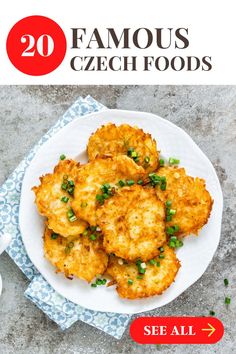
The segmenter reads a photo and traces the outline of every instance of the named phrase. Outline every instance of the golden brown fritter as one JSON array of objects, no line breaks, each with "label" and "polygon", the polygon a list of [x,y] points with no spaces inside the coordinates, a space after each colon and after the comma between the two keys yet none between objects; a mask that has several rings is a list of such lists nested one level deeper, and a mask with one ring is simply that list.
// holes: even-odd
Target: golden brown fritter
[{"label": "golden brown fritter", "polygon": [[[180,267],[180,263],[176,256],[174,251],[166,245],[163,246],[164,252],[159,252],[159,256],[145,263],[132,263],[126,262],[120,258],[110,255],[108,267],[106,273],[112,277],[117,284],[117,288],[116,289],[120,297],[130,299],[137,299],[162,294],[173,282]],[[141,270],[145,268],[145,273]]]},{"label": "golden brown fritter", "polygon": [[[55,168],[53,173],[44,175],[40,179],[41,184],[37,187],[32,188],[36,195],[36,199],[35,201],[40,214],[48,218],[48,227],[57,233],[65,237],[78,235],[84,231],[87,226],[87,223],[81,220],[69,221],[68,212],[70,213],[71,207],[71,202],[73,198],[73,191],[74,187],[73,185],[79,170],[79,165],[76,161],[70,160],[65,160],[59,162]],[[62,202],[62,197],[66,201],[68,197],[68,202]],[[71,218],[69,219],[73,220],[76,218]]]},{"label": "golden brown fritter", "polygon": [[136,127],[132,127],[128,124],[124,124],[117,126],[114,124],[110,123],[101,127],[90,137],[87,148],[89,159],[91,161],[98,157],[121,155],[127,155],[134,159],[136,163],[144,168],[148,172],[156,170],[159,163],[159,154],[157,150],[155,139],[152,139],[151,135]]},{"label": "golden brown fritter", "polygon": [[[86,221],[91,225],[97,225],[96,210],[102,202],[102,199],[98,200],[98,194],[102,198],[104,194],[111,196],[118,187],[117,185],[119,181],[132,180],[136,181],[143,177],[144,172],[143,168],[137,165],[136,163],[126,156],[121,155],[112,158],[100,159],[96,159],[81,167],[76,182],[74,196],[74,200],[72,203],[72,207],[76,215],[80,218]],[[107,194],[102,192],[101,187],[105,184],[109,184],[110,188]]]},{"label": "golden brown fritter", "polygon": [[172,220],[167,221],[167,228],[176,225],[180,228],[176,235],[185,236],[191,234],[197,234],[207,222],[211,212],[213,201],[209,193],[206,189],[205,181],[197,177],[195,178],[186,175],[185,168],[163,167],[157,171],[157,175],[162,176],[166,176],[167,185],[165,191],[161,191],[159,187],[156,187],[156,191],[158,198],[164,202],[171,201],[169,208],[176,214],[172,215]]},{"label": "golden brown fritter", "polygon": [[98,219],[98,224],[102,230],[104,237],[103,244],[107,253],[113,253],[117,256],[128,260],[133,261],[139,258],[143,260],[148,260],[154,257],[158,254],[158,247],[162,246],[166,240],[165,227],[165,206],[157,197],[154,189],[146,189],[138,185],[134,185],[131,187],[124,187],[118,191],[114,197],[106,200],[104,205],[97,211]]},{"label": "golden brown fritter", "polygon": [[71,236],[67,238],[62,237],[54,233],[46,227],[44,235],[44,250],[45,256],[57,269],[57,271],[64,273],[66,277],[76,276],[89,282],[98,274],[103,274],[107,267],[108,257],[102,248],[102,236],[97,233],[96,240],[90,240],[91,232],[88,232],[87,235]]}]

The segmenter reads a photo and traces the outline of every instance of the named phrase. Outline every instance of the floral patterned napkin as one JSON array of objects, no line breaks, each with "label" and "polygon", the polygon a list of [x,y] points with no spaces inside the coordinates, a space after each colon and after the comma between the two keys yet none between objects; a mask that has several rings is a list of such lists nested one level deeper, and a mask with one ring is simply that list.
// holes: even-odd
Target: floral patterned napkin
[{"label": "floral patterned napkin", "polygon": [[30,260],[23,244],[18,224],[18,217],[21,191],[21,187],[25,171],[41,145],[42,145],[55,133],[78,116],[85,116],[85,120],[87,114],[106,109],[104,106],[89,96],[85,98],[79,97],[76,101],[49,131],[40,140],[23,160],[12,174],[0,188],[0,235],[8,233],[12,236],[12,240],[7,250],[7,252],[21,270],[31,282],[29,286],[25,292],[25,296],[33,302],[64,330],[69,327],[78,320],[85,322],[113,336],[118,339],[120,339],[128,324],[130,319],[130,315],[113,313],[98,312],[86,309],[69,301],[57,293],[47,282],[36,269]]}]

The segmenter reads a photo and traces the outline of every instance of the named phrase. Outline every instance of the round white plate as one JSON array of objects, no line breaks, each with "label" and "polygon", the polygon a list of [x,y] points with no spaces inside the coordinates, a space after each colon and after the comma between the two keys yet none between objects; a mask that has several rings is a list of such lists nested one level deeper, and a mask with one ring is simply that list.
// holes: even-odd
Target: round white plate
[{"label": "round white plate", "polygon": [[[19,222],[23,240],[30,259],[42,275],[57,292],[73,302],[89,309],[100,311],[123,313],[137,313],[160,307],[175,299],[184,291],[200,278],[209,264],[217,248],[220,237],[223,201],[221,188],[215,171],[210,161],[188,135],[184,131],[168,121],[150,113],[116,110],[106,110],[83,117],[79,117],[62,129],[50,139],[39,149],[27,170],[23,181],[19,217]],[[42,237],[44,229],[44,220],[38,213],[34,201],[34,194],[31,190],[32,187],[39,184],[39,176],[51,171],[58,162],[60,155],[64,153],[67,157],[75,158],[82,162],[86,162],[86,145],[89,137],[98,127],[109,122],[119,124],[126,123],[137,126],[152,134],[156,141],[163,157],[178,157],[189,175],[203,177],[206,181],[207,187],[214,200],[213,209],[208,224],[203,228],[198,237],[191,236],[185,239],[183,248],[177,250],[177,255],[181,262],[181,267],[174,283],[162,295],[140,300],[124,300],[119,298],[114,286],[107,288],[103,286],[94,288],[80,279],[68,280],[61,274],[56,274],[53,266],[44,258]]]}]

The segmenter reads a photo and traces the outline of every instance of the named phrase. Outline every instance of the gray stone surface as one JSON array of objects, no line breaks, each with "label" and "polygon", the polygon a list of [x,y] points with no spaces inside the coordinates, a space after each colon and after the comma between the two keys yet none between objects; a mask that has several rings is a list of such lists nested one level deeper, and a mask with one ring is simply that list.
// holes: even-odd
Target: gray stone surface
[{"label": "gray stone surface", "polygon": [[[152,315],[189,315],[193,316],[208,315],[209,310],[214,310],[225,326],[225,335],[220,343],[210,346],[177,346],[163,345],[159,347],[154,345],[142,346],[136,344],[130,339],[128,329],[119,341],[79,321],[64,333],[23,295],[28,283],[25,277],[5,253],[0,259],[0,271],[3,275],[3,294],[0,300],[0,354],[16,353],[29,354],[36,352],[40,354],[51,353],[61,354],[78,353],[162,353],[166,354],[231,353],[236,353],[236,259],[235,220],[236,200],[235,196],[236,148],[236,86],[147,86],[69,86],[0,86],[0,184],[6,179],[27,152],[79,95],[91,95],[109,107],[115,108],[146,111],[155,113],[175,123],[189,133],[214,164],[222,185],[224,196],[224,212],[221,242],[214,258],[207,270],[200,280],[169,305],[147,314]],[[223,302],[226,295],[232,296],[232,304],[227,308]],[[223,278],[229,278],[229,287],[224,288]]]}]

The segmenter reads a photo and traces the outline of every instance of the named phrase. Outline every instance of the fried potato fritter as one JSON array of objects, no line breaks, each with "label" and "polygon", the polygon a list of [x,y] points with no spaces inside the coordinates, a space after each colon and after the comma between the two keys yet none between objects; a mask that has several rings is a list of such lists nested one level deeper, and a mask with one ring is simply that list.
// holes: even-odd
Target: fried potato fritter
[{"label": "fried potato fritter", "polygon": [[[112,277],[117,284],[117,288],[116,289],[120,297],[130,299],[137,299],[162,294],[173,282],[180,267],[180,263],[175,254],[174,250],[165,245],[163,246],[164,252],[159,252],[159,256],[146,263],[142,264],[145,268],[145,273],[140,275],[138,264],[123,261],[122,259],[114,256],[110,256],[108,266],[106,273]],[[160,259],[160,255],[162,255]]]},{"label": "fried potato fritter", "polygon": [[56,235],[46,227],[44,235],[44,249],[45,257],[56,267],[59,272],[63,272],[66,277],[75,276],[85,280],[90,283],[97,274],[103,274],[107,267],[108,257],[102,248],[102,236],[97,236],[96,240],[92,240],[89,238],[89,234],[85,236],[84,235],[74,236],[66,238]]},{"label": "fried potato fritter", "polygon": [[117,126],[114,124],[110,123],[101,127],[90,137],[87,148],[89,159],[91,161],[98,157],[122,155],[128,155],[139,165],[143,167],[147,172],[151,172],[157,169],[159,162],[159,154],[156,145],[156,141],[152,138],[150,134],[146,133],[141,129],[136,127],[132,127],[128,124],[124,124]]},{"label": "fried potato fritter", "polygon": [[155,257],[158,253],[158,247],[162,246],[166,240],[165,227],[165,206],[157,197],[154,189],[146,189],[138,185],[134,185],[131,187],[124,187],[112,198],[106,200],[104,205],[97,211],[98,219],[98,224],[102,230],[104,237],[103,244],[107,253],[113,253],[117,256],[128,260],[133,261],[140,258],[144,261]]},{"label": "fried potato fritter", "polygon": [[170,201],[172,210],[177,212],[172,216],[172,220],[166,222],[167,227],[171,227],[175,225],[179,226],[179,230],[176,234],[180,236],[185,236],[191,234],[197,235],[201,229],[207,222],[211,212],[213,201],[209,193],[206,189],[205,180],[197,177],[196,178],[186,175],[185,168],[163,167],[156,172],[160,176],[166,176],[167,186],[165,191],[163,191],[157,186],[156,191],[158,198],[164,202]]},{"label": "fried potato fritter", "polygon": [[97,220],[96,211],[100,204],[96,196],[102,196],[102,192],[101,187],[105,184],[110,184],[112,194],[118,187],[117,185],[120,180],[125,181],[130,180],[137,181],[144,176],[144,169],[136,164],[136,163],[126,156],[121,155],[115,157],[103,159],[96,159],[81,167],[76,182],[74,196],[74,200],[72,203],[72,207],[76,215],[80,218],[85,220],[91,225],[97,225]]},{"label": "fried potato fritter", "polygon": [[[64,160],[59,162],[55,168],[53,173],[44,175],[40,179],[41,184],[37,187],[33,187],[36,197],[35,201],[40,214],[48,218],[48,227],[57,233],[65,237],[78,235],[84,231],[87,226],[86,222],[81,220],[69,221],[68,214],[71,208],[71,202],[73,198],[73,192],[74,188],[73,184],[79,171],[79,165],[76,161],[70,160]],[[69,200],[67,202],[63,202],[61,198],[65,198]],[[64,183],[64,190],[63,188]]]}]

